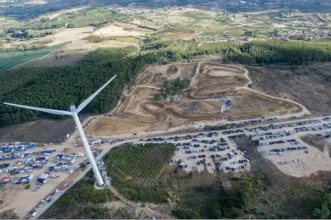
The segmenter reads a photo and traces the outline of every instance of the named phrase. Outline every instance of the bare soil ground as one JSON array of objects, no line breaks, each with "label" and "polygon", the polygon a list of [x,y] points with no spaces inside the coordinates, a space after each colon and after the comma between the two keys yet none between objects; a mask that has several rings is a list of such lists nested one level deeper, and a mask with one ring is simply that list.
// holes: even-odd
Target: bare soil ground
[{"label": "bare soil ground", "polygon": [[[29,142],[30,141],[45,143],[59,143],[59,141],[63,141],[68,133],[72,134],[75,128],[74,121],[70,118],[62,120],[40,119],[35,121],[25,123],[4,128],[0,128],[0,142],[6,142],[25,141]],[[79,118],[83,121],[87,117],[85,116]]]},{"label": "bare soil ground", "polygon": [[42,17],[46,18],[53,19],[63,14],[68,13],[74,12],[85,8],[86,7],[79,7],[75,8],[62,10],[56,12],[52,12],[44,15]]},{"label": "bare soil ground", "polygon": [[97,43],[91,43],[84,40],[76,40],[71,43],[66,45],[60,49],[38,59],[32,60],[23,64],[14,67],[14,68],[23,67],[41,67],[66,66],[75,64],[78,61],[86,56],[90,52],[98,48],[111,47],[139,46],[135,43],[123,42],[114,40],[110,40],[104,41]]},{"label": "bare soil ground", "polygon": [[[88,54],[89,50],[85,50],[69,51],[65,49],[65,46],[62,50],[57,50],[40,58],[18,65],[12,68],[31,67],[53,67],[57,66],[58,67],[63,66],[67,66],[75,64],[75,63],[83,58]],[[56,56],[59,54],[64,54],[63,56],[59,57]]]},{"label": "bare soil ground", "polygon": [[253,82],[252,84],[252,88],[266,92],[266,93],[280,97],[287,97],[300,103],[307,107],[312,113],[317,115],[322,114],[329,113],[331,104],[331,63],[324,63],[322,64],[318,64],[303,66],[281,67],[283,66],[271,66],[258,68],[250,67],[249,70],[249,74]]},{"label": "bare soil ground", "polygon": [[[154,32],[151,29],[145,28],[141,26],[153,27],[149,25],[144,25],[138,22],[139,23],[135,23],[134,21],[131,23],[115,22],[112,24],[119,27],[124,28],[124,30],[128,31],[132,31],[145,34],[146,33]],[[148,23],[152,23],[154,22],[150,22]],[[153,28],[157,28],[159,27],[155,27]]]},{"label": "bare soil ground", "polygon": [[162,35],[162,38],[165,40],[175,40],[179,39],[186,40],[191,40],[195,38],[196,36],[197,38],[197,34],[193,34],[177,33],[169,33]]},{"label": "bare soil ground", "polygon": [[94,27],[90,26],[85,26],[87,27],[73,28],[63,29],[63,30],[55,34],[45,37],[44,39],[49,39],[53,42],[47,45],[51,46],[63,43],[65,42],[79,40],[88,36],[94,31]]},{"label": "bare soil ground", "polygon": [[[102,136],[106,136],[112,134],[121,134],[129,131],[133,132],[141,130],[144,130],[149,128],[149,124],[126,119],[124,118],[112,118],[108,117],[101,120],[93,120],[87,128],[86,131],[90,136],[95,136],[97,135]],[[101,131],[99,132],[95,133],[97,132],[95,131]]]},{"label": "bare soil ground", "polygon": [[[125,127],[120,123],[109,124],[110,120],[104,117],[97,119],[98,121],[94,123],[101,126],[88,127],[89,134],[93,134],[99,136],[123,133],[130,133],[139,131],[166,130],[170,128],[184,125],[193,121],[197,121],[206,120],[213,121],[217,119],[221,119],[225,116],[230,120],[237,120],[253,118],[264,116],[279,115],[298,112],[302,111],[301,107],[289,102],[285,100],[278,100],[269,96],[246,89],[250,81],[246,74],[246,70],[240,66],[230,65],[222,65],[215,63],[191,63],[186,64],[150,65],[145,67],[139,74],[136,81],[136,86],[127,94],[125,99],[121,105],[116,109],[113,115],[118,118],[125,118]],[[154,101],[151,97],[159,92],[164,80],[173,80],[179,77],[191,79],[191,85],[180,93],[173,101],[168,100]],[[230,97],[234,103],[229,111],[222,112],[222,99]]]},{"label": "bare soil ground", "polygon": [[[85,57],[89,52],[94,50],[98,48],[113,47],[117,47],[134,46],[139,47],[139,44],[132,42],[125,42],[117,40],[107,40],[97,43],[88,42],[87,40],[81,40],[90,35],[95,31],[94,27],[86,26],[87,27],[75,28],[61,29],[56,33],[52,35],[37,40],[33,40],[25,41],[24,44],[31,44],[40,40],[40,41],[51,40],[52,42],[47,44],[47,46],[51,46],[59,44],[70,41],[70,43],[59,49],[38,59],[32,60],[23,64],[14,67],[14,68],[29,67],[37,67],[44,66],[48,67],[55,66],[62,66],[73,65],[79,60]],[[101,35],[105,34],[105,36],[121,36],[125,35],[130,36],[136,36],[141,32],[133,31],[127,31],[122,28],[113,25],[113,27],[107,27],[98,30],[93,34],[98,33]]]},{"label": "bare soil ground", "polygon": [[109,25],[109,26],[104,27],[96,30],[96,31],[93,32],[93,35],[102,36],[140,36],[146,33],[137,31],[135,30],[130,30],[126,28],[121,27],[113,25]]},{"label": "bare soil ground", "polygon": [[[41,174],[48,171],[48,166],[56,162],[55,157],[49,157],[49,163],[45,167],[41,169],[33,170],[31,174],[35,175],[33,179],[30,183],[32,188],[28,189],[25,189],[25,185],[8,184],[0,190],[0,197],[4,202],[0,206],[0,213],[9,210],[13,209],[16,214],[21,218],[22,218],[39,203],[39,202],[56,189],[58,189],[60,184],[64,182],[69,182],[74,180],[82,171],[77,171],[70,175],[68,172],[58,172],[59,178],[48,178],[47,184],[43,185],[39,188],[37,188],[37,183],[36,178]],[[72,147],[72,144],[66,143],[59,145],[47,145],[45,149],[55,149],[59,153],[64,153],[66,148],[70,148],[69,152],[66,153],[73,153],[84,152],[84,149],[77,147]],[[75,164],[71,165],[70,169],[74,169],[76,165],[82,162],[86,158],[77,158]],[[15,180],[22,176],[27,175],[26,173],[24,174],[19,174],[11,176],[12,179]],[[1,173],[0,178],[8,175],[8,173]],[[15,161],[10,161],[13,166]]]},{"label": "bare soil ground", "polygon": [[[330,149],[326,148],[322,151],[321,151],[315,147],[313,147],[304,143],[300,143],[301,146],[306,146],[308,151],[294,151],[283,153],[282,156],[276,155],[266,155],[265,158],[269,160],[275,164],[279,170],[288,175],[295,177],[307,177],[316,173],[319,171],[331,171],[331,159],[329,155],[329,150]],[[274,147],[270,146],[268,147],[263,147],[264,150],[270,150]],[[280,164],[285,161],[287,164]],[[294,160],[299,160],[296,164]],[[301,142],[299,138],[296,139]]]},{"label": "bare soil ground", "polygon": [[325,148],[328,148],[330,158],[331,156],[331,142],[329,141],[328,141],[322,137],[318,137],[314,135],[309,135],[309,134],[302,137],[301,138],[302,141],[310,145],[311,146],[315,147],[322,152],[325,152]]}]

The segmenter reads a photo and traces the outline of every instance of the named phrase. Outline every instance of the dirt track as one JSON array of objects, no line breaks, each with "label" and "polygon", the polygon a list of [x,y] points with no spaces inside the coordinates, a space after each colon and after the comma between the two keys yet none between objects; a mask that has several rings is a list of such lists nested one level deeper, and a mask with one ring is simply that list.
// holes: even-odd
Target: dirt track
[{"label": "dirt track", "polygon": [[[127,94],[125,99],[114,112],[112,118],[100,118],[89,126],[87,132],[92,135],[97,136],[116,134],[130,133],[140,131],[144,131],[167,130],[171,128],[189,124],[193,121],[210,121],[221,120],[225,118],[232,121],[268,116],[285,115],[300,116],[311,113],[305,107],[300,104],[293,101],[268,95],[258,91],[252,90],[249,86],[251,83],[247,70],[239,66],[231,65],[224,65],[216,63],[193,63],[189,64],[151,65],[147,66],[138,76],[136,82],[136,86]],[[159,93],[164,80],[173,80],[179,77],[182,78],[189,78],[191,82],[189,87],[181,92],[173,101],[167,100],[156,101],[152,99],[153,95]],[[229,111],[222,111],[222,100],[230,99],[234,102]],[[113,123],[116,118],[123,120],[123,123]]]}]

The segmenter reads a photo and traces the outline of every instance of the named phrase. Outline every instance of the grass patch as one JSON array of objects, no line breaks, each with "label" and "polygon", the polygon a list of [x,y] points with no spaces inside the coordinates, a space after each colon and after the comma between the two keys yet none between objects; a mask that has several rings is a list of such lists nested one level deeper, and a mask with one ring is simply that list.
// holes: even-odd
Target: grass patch
[{"label": "grass patch", "polygon": [[179,52],[187,52],[194,53],[197,49],[198,44],[196,41],[192,41],[178,40],[174,41],[170,40],[171,41],[167,41],[163,42],[163,48],[166,50],[174,51]]},{"label": "grass patch", "polygon": [[21,64],[25,62],[39,58],[52,52],[57,49],[58,49],[62,47],[68,43],[64,43],[60,44],[42,49],[25,51],[21,51],[9,52],[0,53],[0,71],[3,71],[15,66]]},{"label": "grass patch", "polygon": [[139,43],[139,39],[134,37],[128,36],[115,36],[111,37],[111,40],[115,40],[124,42],[133,43]]},{"label": "grass patch", "polygon": [[210,17],[209,15],[203,12],[193,11],[188,11],[184,13],[183,16],[197,20],[209,19]]},{"label": "grass patch", "polygon": [[125,18],[125,16],[114,11],[109,9],[103,8],[91,8],[87,9],[83,9],[75,12],[67,13],[61,15],[57,17],[46,22],[45,26],[48,27],[53,28],[64,27],[67,23],[68,25],[67,27],[73,28],[74,26],[75,28],[80,27],[92,25],[93,26],[97,26]]},{"label": "grass patch", "polygon": [[229,26],[218,26],[214,27],[208,27],[201,30],[202,31],[202,35],[212,35],[221,34],[225,34],[233,36],[239,36],[244,34],[244,31],[235,27]]},{"label": "grass patch", "polygon": [[88,41],[93,43],[97,43],[108,40],[115,40],[123,42],[134,43],[139,43],[139,39],[135,38],[136,37],[126,36],[118,36],[104,37],[92,35],[91,35],[86,37],[82,39],[84,40],[88,40]]},{"label": "grass patch", "polygon": [[192,25],[188,25],[188,26],[169,27],[164,29],[165,30],[160,31],[160,34],[171,33],[195,33],[199,31],[200,29],[201,31],[201,27]]}]

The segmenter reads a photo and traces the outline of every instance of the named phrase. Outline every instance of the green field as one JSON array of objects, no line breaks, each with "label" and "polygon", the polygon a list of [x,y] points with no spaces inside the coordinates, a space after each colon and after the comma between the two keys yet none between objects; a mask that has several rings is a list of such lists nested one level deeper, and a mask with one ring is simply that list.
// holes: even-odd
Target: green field
[{"label": "green field", "polygon": [[244,32],[243,30],[236,27],[228,26],[229,25],[226,25],[222,26],[216,26],[210,27],[212,26],[205,28],[201,29],[202,33],[202,35],[212,35],[227,34],[233,36],[240,36],[244,34]]},{"label": "green field", "polygon": [[165,30],[160,31],[160,34],[173,33],[192,33],[190,34],[199,33],[199,31],[201,35],[218,35],[229,34],[232,36],[239,36],[243,35],[245,31],[236,27],[235,27],[228,25],[210,25],[206,27],[203,27],[195,25],[188,25],[186,26],[170,27],[163,29]]},{"label": "green field", "polygon": [[207,14],[202,12],[192,11],[188,11],[183,14],[186,17],[191,18],[197,20],[208,19],[211,17]]},{"label": "green field", "polygon": [[142,183],[148,184],[158,176],[166,162],[170,159],[176,147],[173,145],[164,145],[147,144],[143,145],[128,145],[115,150],[111,151],[107,157],[107,165],[111,170],[111,167],[115,167],[121,173],[129,176],[138,181]]},{"label": "green field", "polygon": [[8,28],[12,27],[19,26],[21,25],[19,21],[16,20],[11,18],[1,17],[0,18],[0,32],[6,32]]},{"label": "green field", "polygon": [[141,201],[157,203],[167,203],[169,199],[169,194],[166,188],[155,185],[158,176],[165,165],[174,153],[176,146],[171,144],[145,144],[145,146],[141,145],[126,145],[117,149],[110,151],[106,157],[107,168],[112,178],[112,184],[119,192],[122,195],[126,198],[132,201]]},{"label": "green field", "polygon": [[88,41],[93,43],[97,43],[108,40],[115,40],[123,42],[134,43],[139,43],[139,39],[135,37],[127,36],[119,36],[103,37],[92,35],[89,36],[82,39],[84,40],[88,40]]},{"label": "green field", "polygon": [[37,59],[52,52],[57,49],[61,48],[62,47],[68,43],[65,43],[57,45],[50,47],[48,47],[43,49],[24,51],[20,51],[10,52],[0,53],[0,71],[3,71],[15,66],[26,62],[32,60]]},{"label": "green field", "polygon": [[60,27],[64,27],[67,23],[68,25],[67,27],[73,28],[73,27],[77,28],[78,27],[88,26],[90,25],[97,26],[120,19],[125,17],[124,15],[120,14],[115,11],[109,9],[103,8],[91,8],[87,9],[83,9],[75,12],[63,14],[55,18],[50,20],[45,23],[45,26],[51,28]]}]

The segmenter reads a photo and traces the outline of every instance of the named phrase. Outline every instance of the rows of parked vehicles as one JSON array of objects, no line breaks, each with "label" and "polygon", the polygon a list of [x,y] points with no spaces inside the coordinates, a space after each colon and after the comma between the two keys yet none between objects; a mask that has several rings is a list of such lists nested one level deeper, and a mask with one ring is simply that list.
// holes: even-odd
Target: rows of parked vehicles
[{"label": "rows of parked vehicles", "polygon": [[[203,170],[205,166],[211,172],[216,169],[227,171],[233,171],[244,170],[249,168],[249,160],[245,158],[244,153],[237,148],[229,145],[228,141],[223,137],[218,137],[220,132],[214,131],[210,131],[208,132],[201,132],[194,134],[185,135],[181,136],[163,137],[147,138],[146,140],[142,139],[141,140],[149,142],[169,143],[173,143],[177,146],[174,158],[176,158],[173,163],[174,164],[181,168],[190,169],[194,169]],[[240,164],[236,163],[230,164],[231,160],[242,161],[246,161],[245,164]]]}]

